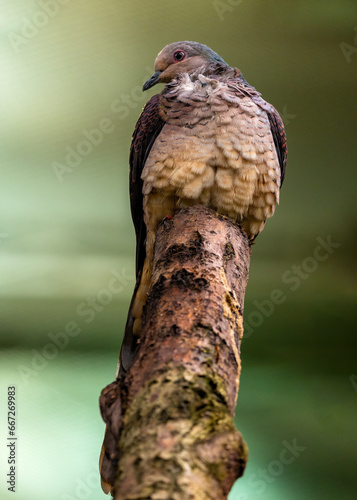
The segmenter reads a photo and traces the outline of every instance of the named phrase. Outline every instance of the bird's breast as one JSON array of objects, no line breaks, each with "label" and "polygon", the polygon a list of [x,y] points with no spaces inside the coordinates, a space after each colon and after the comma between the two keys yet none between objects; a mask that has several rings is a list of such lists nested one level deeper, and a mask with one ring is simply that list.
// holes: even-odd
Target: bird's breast
[{"label": "bird's breast", "polygon": [[247,217],[251,209],[255,210],[253,217],[260,221],[254,230],[261,231],[261,221],[272,215],[278,198],[280,182],[280,169],[268,118],[266,112],[245,95],[233,84],[202,76],[193,81],[188,76],[178,85],[169,87],[162,95],[160,103],[160,114],[165,124],[154,144],[143,168],[144,196],[154,192],[163,197],[176,196],[178,207],[197,202],[209,206],[227,215],[235,220]]}]

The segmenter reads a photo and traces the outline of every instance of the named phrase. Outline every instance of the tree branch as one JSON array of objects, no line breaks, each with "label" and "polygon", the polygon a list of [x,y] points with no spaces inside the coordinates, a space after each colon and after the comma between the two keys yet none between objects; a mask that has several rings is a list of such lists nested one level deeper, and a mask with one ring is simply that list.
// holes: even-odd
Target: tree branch
[{"label": "tree branch", "polygon": [[233,418],[238,393],[240,370],[240,343],[243,333],[243,305],[249,270],[250,250],[248,239],[236,224],[203,206],[194,206],[179,211],[172,220],[165,219],[157,231],[153,277],[145,310],[143,330],[136,358],[122,385],[122,419],[118,445],[120,456],[114,493],[117,500],[159,499],[164,500],[222,500],[226,498],[235,480],[243,474],[247,458],[247,448],[240,433],[234,427]]}]

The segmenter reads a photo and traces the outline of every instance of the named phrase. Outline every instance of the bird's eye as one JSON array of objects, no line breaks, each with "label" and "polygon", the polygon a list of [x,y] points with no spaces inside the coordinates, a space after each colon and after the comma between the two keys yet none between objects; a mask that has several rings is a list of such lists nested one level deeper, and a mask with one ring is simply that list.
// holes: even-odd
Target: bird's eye
[{"label": "bird's eye", "polygon": [[180,49],[173,54],[173,58],[174,62],[178,62],[184,60],[186,56],[186,53]]}]

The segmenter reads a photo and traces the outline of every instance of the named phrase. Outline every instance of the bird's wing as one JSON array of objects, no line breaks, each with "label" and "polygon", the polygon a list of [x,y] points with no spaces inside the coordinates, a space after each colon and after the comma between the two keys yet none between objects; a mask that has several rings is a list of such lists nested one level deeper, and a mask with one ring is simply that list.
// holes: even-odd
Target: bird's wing
[{"label": "bird's wing", "polygon": [[258,91],[246,81],[244,77],[240,74],[237,79],[238,87],[238,91],[249,97],[262,109],[266,112],[269,120],[271,131],[275,146],[279,162],[281,173],[280,187],[281,187],[284,179],[286,169],[287,157],[287,140],[283,122],[278,112],[273,106],[263,99]]},{"label": "bird's wing", "polygon": [[136,250],[136,278],[140,273],[145,257],[145,247],[146,229],[143,218],[143,192],[142,194],[143,183],[141,176],[144,165],[152,147],[165,122],[159,117],[159,93],[151,98],[145,106],[141,115],[139,118],[133,133],[129,159],[130,169],[130,196],[131,212],[136,234],[136,239],[137,243]]},{"label": "bird's wing", "polygon": [[141,174],[147,158],[154,143],[165,123],[160,117],[159,112],[159,101],[160,95],[158,94],[150,99],[144,108],[134,130],[130,152],[130,198],[131,212],[136,234],[136,283],[131,303],[129,309],[124,335],[119,362],[120,368],[119,374],[126,372],[131,364],[137,339],[133,336],[133,319],[132,310],[137,290],[140,284],[141,272],[144,264],[146,252],[145,250],[146,228],[144,221],[143,204],[143,182],[141,178]]},{"label": "bird's wing", "polygon": [[270,109],[267,113],[275,146],[277,153],[280,166],[281,174],[280,186],[281,188],[284,178],[286,169],[287,155],[287,140],[284,125],[282,120],[277,110],[270,104]]}]

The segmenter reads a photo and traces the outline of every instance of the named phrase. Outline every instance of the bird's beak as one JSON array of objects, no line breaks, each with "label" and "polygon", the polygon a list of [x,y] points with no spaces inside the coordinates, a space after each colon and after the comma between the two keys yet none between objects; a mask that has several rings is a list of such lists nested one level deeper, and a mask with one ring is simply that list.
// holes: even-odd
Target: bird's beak
[{"label": "bird's beak", "polygon": [[150,79],[146,81],[144,85],[143,86],[143,91],[145,91],[151,88],[159,82],[160,74],[161,76],[162,71],[156,71]]}]

